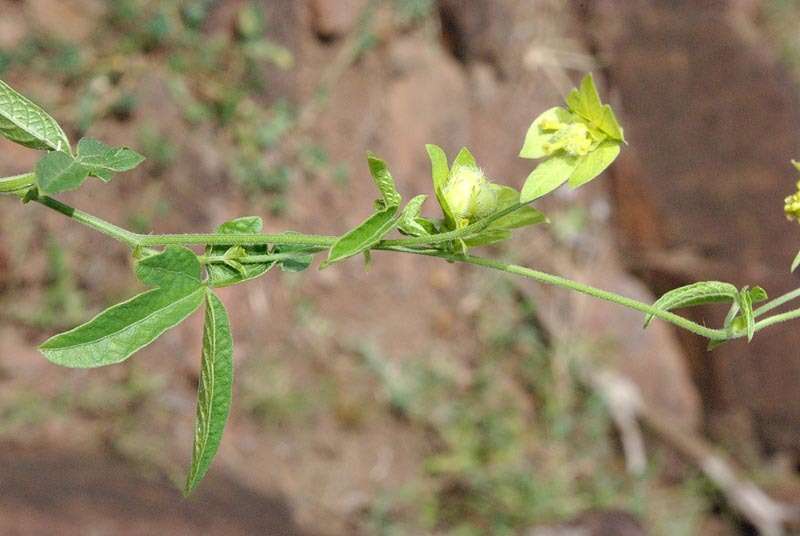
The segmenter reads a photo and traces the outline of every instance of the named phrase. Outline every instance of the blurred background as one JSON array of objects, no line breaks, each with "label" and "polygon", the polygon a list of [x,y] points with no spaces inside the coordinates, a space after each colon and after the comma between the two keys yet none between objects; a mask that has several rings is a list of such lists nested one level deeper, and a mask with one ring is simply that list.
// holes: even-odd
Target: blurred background
[{"label": "blurred background", "polygon": [[[194,498],[183,500],[178,490],[190,457],[202,324],[199,315],[124,364],[97,370],[66,370],[50,364],[35,351],[37,343],[139,290],[126,248],[41,208],[3,199],[0,217],[0,534],[529,535],[735,535],[799,530],[788,507],[800,505],[800,334],[796,322],[761,332],[751,344],[734,341],[708,353],[704,341],[657,322],[644,332],[637,313],[487,271],[424,258],[376,253],[370,271],[354,260],[322,272],[278,273],[221,293],[234,321],[236,375],[232,413],[217,461]],[[541,205],[554,223],[519,233],[511,243],[481,253],[561,274],[646,301],[677,285],[710,278],[763,287],[774,297],[798,285],[787,269],[800,244],[800,231],[785,220],[781,208],[797,177],[788,160],[800,157],[800,0],[588,0],[576,3],[551,0],[0,0],[0,77],[50,111],[76,140],[83,134],[139,150],[147,163],[107,185],[92,180],[65,200],[138,232],[208,231],[236,216],[262,215],[267,231],[344,232],[368,215],[375,195],[364,157],[369,149],[387,160],[404,196],[432,192],[425,143],[439,143],[451,154],[467,144],[491,179],[519,187],[534,163],[516,158],[527,127],[538,113],[557,104],[583,74],[592,71],[625,127],[629,145],[609,171],[579,193],[560,191]],[[39,154],[0,140],[0,176],[31,170]],[[695,321],[717,326],[726,311],[706,307],[688,312]]]}]

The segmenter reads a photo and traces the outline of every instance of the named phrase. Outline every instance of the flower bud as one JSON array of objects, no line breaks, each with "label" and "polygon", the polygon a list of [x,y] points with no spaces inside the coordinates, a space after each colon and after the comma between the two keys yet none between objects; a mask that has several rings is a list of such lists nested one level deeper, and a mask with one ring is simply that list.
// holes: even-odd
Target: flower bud
[{"label": "flower bud", "polygon": [[496,210],[497,202],[496,194],[490,183],[479,168],[467,165],[468,166],[455,166],[451,172],[449,180],[443,189],[443,194],[454,217],[458,221],[464,220],[473,221],[486,217]]}]

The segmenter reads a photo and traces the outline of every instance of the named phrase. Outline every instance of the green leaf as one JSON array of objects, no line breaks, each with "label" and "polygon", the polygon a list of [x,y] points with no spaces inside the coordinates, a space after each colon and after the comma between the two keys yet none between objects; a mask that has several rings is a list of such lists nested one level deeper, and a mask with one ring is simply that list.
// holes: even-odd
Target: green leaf
[{"label": "green leaf", "polygon": [[202,480],[211,464],[219,447],[231,406],[233,373],[233,343],[228,315],[223,304],[215,294],[207,289],[200,378],[198,384],[198,395],[195,432],[191,465],[184,488],[184,495],[188,496]]},{"label": "green leaf", "polygon": [[14,142],[33,149],[46,149],[58,151],[71,152],[69,140],[61,127],[54,119],[38,106],[28,99],[0,80],[0,135]]},{"label": "green leaf", "polygon": [[752,340],[755,330],[755,321],[752,298],[749,287],[745,287],[739,292],[738,302],[741,312],[741,317],[744,319],[748,342]]},{"label": "green leaf", "polygon": [[469,248],[487,245],[503,241],[511,237],[511,231],[504,229],[488,229],[476,235],[463,240],[464,244]]},{"label": "green leaf", "polygon": [[328,258],[320,268],[324,268],[365,251],[377,244],[386,234],[396,227],[399,219],[396,215],[398,206],[390,206],[384,210],[375,213],[356,227],[338,239],[336,243],[331,247]]},{"label": "green leaf", "polygon": [[768,299],[768,295],[766,291],[762,287],[758,286],[754,286],[747,291],[753,304],[759,303],[764,301]]},{"label": "green leaf", "polygon": [[426,147],[432,166],[432,176],[435,195],[444,215],[445,226],[449,229],[455,229],[455,219],[444,195],[443,190],[447,183],[449,178],[449,168],[446,154],[439,146],[428,144]]},{"label": "green leaf", "polygon": [[[739,291],[735,286],[728,283],[715,281],[706,281],[691,284],[674,289],[661,296],[652,306],[665,312],[677,308],[689,307],[710,303],[738,300]],[[644,328],[648,326],[655,316],[648,314],[645,319]]]},{"label": "green leaf", "polygon": [[[529,206],[524,206],[511,213],[498,219],[491,223],[488,229],[511,229],[548,222],[549,221],[543,213]],[[503,185],[493,184],[497,198],[497,210],[499,211],[519,203],[520,193],[513,188]]]},{"label": "green leaf", "polygon": [[425,224],[420,222],[420,216],[421,208],[427,197],[425,194],[414,197],[405,207],[402,212],[398,228],[403,233],[412,236],[426,236],[431,234]]},{"label": "green leaf", "polygon": [[453,168],[460,166],[478,167],[476,160],[470,151],[466,147],[462,147],[453,162]]},{"label": "green leaf", "polygon": [[83,138],[78,145],[78,154],[74,157],[64,152],[53,151],[46,154],[37,162],[36,173],[37,181],[40,191],[45,194],[54,194],[76,189],[91,175],[97,177],[106,182],[110,181],[114,173],[131,170],[145,159],[136,152],[126,148],[116,148],[110,147],[96,140]]},{"label": "green leaf", "polygon": [[[264,274],[274,266],[274,262],[267,263],[251,263],[240,265],[241,270],[237,267],[216,263],[208,264],[206,268],[209,278],[209,284],[213,287],[222,287],[232,285],[256,278]],[[233,219],[220,225],[216,230],[217,234],[231,235],[258,234],[262,231],[263,223],[261,218],[252,216]],[[243,246],[243,252],[247,255],[266,255],[268,251],[268,245],[257,245]],[[231,245],[216,245],[206,247],[206,256],[223,256],[229,249]]]},{"label": "green leaf", "polygon": [[587,183],[601,174],[616,158],[620,152],[620,143],[612,140],[606,140],[588,154],[580,158],[574,172],[570,175],[568,183],[571,188],[577,188]]},{"label": "green leaf", "polygon": [[283,272],[301,272],[305,270],[311,265],[313,258],[312,247],[301,245],[276,245],[272,253],[297,253],[290,258],[279,261],[279,266]]},{"label": "green leaf", "polygon": [[47,359],[56,364],[76,368],[98,367],[121,362],[143,347],[148,345],[169,329],[180,323],[202,304],[205,292],[200,277],[200,265],[194,253],[184,247],[170,247],[160,254],[148,257],[138,263],[136,271],[141,281],[158,287],[108,309],[85,324],[49,339],[39,347]]},{"label": "green leaf", "polygon": [[554,124],[562,123],[566,124],[575,121],[571,113],[562,107],[554,107],[539,115],[530,126],[526,134],[522,149],[518,155],[523,158],[536,159],[547,156],[544,147],[554,135],[555,130],[547,129],[542,128],[542,124]]},{"label": "green leaf", "polygon": [[791,272],[794,272],[800,264],[800,250],[797,255],[795,257],[791,265]]},{"label": "green leaf", "polygon": [[603,105],[600,100],[591,72],[583,78],[579,88],[572,90],[566,98],[566,102],[570,110],[587,121],[593,126],[617,141],[624,142],[623,131],[617,120],[611,107],[607,104]]},{"label": "green leaf", "polygon": [[520,202],[527,203],[539,198],[553,191],[566,182],[577,166],[578,162],[577,158],[569,155],[555,155],[539,164],[531,173],[526,180],[521,191]]},{"label": "green leaf", "polygon": [[378,158],[373,153],[368,153],[367,158],[370,172],[377,187],[381,193],[383,202],[383,208],[400,204],[402,199],[396,188],[395,182],[384,161]]},{"label": "green leaf", "polygon": [[89,174],[90,170],[68,154],[60,151],[53,151],[45,154],[37,163],[35,171],[39,191],[43,194],[50,195],[76,189],[85,181]]},{"label": "green leaf", "polygon": [[106,182],[110,181],[114,174],[131,170],[143,162],[145,158],[140,154],[126,147],[111,147],[97,140],[89,138],[84,138],[79,141],[77,148],[77,159],[90,170],[90,174],[97,177]]}]

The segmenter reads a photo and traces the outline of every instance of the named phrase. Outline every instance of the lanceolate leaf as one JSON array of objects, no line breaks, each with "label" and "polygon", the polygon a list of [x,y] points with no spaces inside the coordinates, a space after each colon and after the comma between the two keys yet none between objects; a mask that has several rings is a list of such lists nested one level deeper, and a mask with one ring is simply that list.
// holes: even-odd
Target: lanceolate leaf
[{"label": "lanceolate leaf", "polygon": [[[664,294],[654,303],[652,307],[666,311],[678,308],[688,307],[717,302],[731,302],[738,300],[739,292],[735,286],[729,283],[714,281],[704,281],[695,283],[674,289]],[[644,327],[648,326],[653,319],[653,315],[646,315]]]},{"label": "lanceolate leaf", "polygon": [[449,178],[449,167],[446,154],[439,146],[428,144],[426,148],[430,158],[432,166],[432,176],[435,195],[443,212],[445,222],[445,226],[449,229],[455,228],[455,220],[444,195],[443,190]]},{"label": "lanceolate leaf", "polygon": [[555,155],[539,164],[528,177],[523,186],[521,193],[520,201],[526,203],[539,198],[553,191],[566,182],[575,169],[578,163],[576,157],[565,155]]},{"label": "lanceolate leaf", "polygon": [[311,265],[313,258],[312,248],[308,246],[298,245],[276,245],[271,253],[292,253],[292,257],[278,261],[279,266],[283,272],[301,272],[305,270]]},{"label": "lanceolate leaf", "polygon": [[394,180],[387,167],[385,162],[371,153],[368,153],[368,164],[374,181],[382,196],[383,208],[400,204],[402,199],[396,188]]},{"label": "lanceolate leaf", "polygon": [[797,255],[795,257],[791,265],[791,272],[794,272],[800,264],[800,250]]},{"label": "lanceolate leaf", "polygon": [[14,142],[30,148],[70,152],[70,146],[68,138],[57,122],[41,108],[0,80],[0,135]]},{"label": "lanceolate leaf", "polygon": [[[222,287],[235,284],[261,276],[274,266],[274,262],[256,264],[250,263],[242,265],[240,270],[225,264],[218,263],[208,264],[206,268],[209,278],[210,285],[214,287]],[[223,223],[217,228],[216,233],[229,235],[246,234],[256,234],[261,233],[263,225],[261,218],[257,217],[242,217]],[[223,256],[229,249],[230,245],[217,245],[206,247],[206,256]],[[265,255],[268,251],[268,245],[243,246],[244,253],[248,255]]]},{"label": "lanceolate leaf", "polygon": [[755,330],[755,320],[754,316],[752,296],[749,287],[744,287],[739,294],[738,302],[741,310],[741,314],[745,324],[748,342],[752,340]]},{"label": "lanceolate leaf", "polygon": [[184,489],[184,494],[189,495],[196,487],[205,475],[219,447],[230,409],[232,394],[233,366],[233,343],[228,316],[224,306],[213,292],[206,290],[206,302],[200,377],[198,387],[198,395],[195,432],[192,461]]},{"label": "lanceolate leaf", "polygon": [[396,227],[399,219],[396,215],[398,206],[391,206],[384,210],[375,213],[355,228],[344,235],[331,247],[328,258],[321,266],[323,268],[340,261],[363,252],[375,245],[389,232]]},{"label": "lanceolate leaf", "polygon": [[503,229],[488,229],[474,236],[464,239],[463,243],[469,248],[487,245],[503,241],[511,237],[511,231]]},{"label": "lanceolate leaf", "polygon": [[76,368],[97,367],[121,362],[140,349],[152,342],[167,330],[180,323],[201,305],[204,295],[204,288],[200,278],[200,266],[193,252],[185,248],[171,247],[160,254],[145,258],[137,267],[137,274],[143,282],[158,287],[108,309],[85,324],[69,331],[53,337],[41,345],[40,349],[47,359],[59,365]]}]

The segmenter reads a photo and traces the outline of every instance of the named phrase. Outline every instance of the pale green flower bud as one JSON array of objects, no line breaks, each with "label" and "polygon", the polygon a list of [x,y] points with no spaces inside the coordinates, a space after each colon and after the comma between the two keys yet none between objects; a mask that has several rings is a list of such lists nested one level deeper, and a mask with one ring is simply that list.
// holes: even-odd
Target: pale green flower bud
[{"label": "pale green flower bud", "polygon": [[798,181],[797,186],[798,191],[795,193],[785,198],[785,203],[784,210],[786,215],[789,220],[795,220],[800,221],[800,181]]},{"label": "pale green flower bud", "polygon": [[462,220],[475,221],[490,215],[497,209],[497,199],[495,191],[480,169],[473,166],[455,166],[451,172],[449,180],[443,189],[443,194],[454,217],[458,221]]}]

